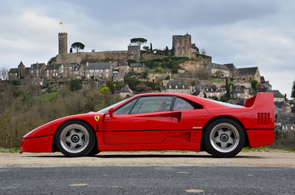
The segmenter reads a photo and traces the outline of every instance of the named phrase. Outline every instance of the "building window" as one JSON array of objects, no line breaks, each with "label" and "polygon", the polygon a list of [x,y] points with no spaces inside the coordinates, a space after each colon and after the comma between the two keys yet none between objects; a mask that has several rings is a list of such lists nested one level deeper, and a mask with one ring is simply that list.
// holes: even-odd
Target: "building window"
[{"label": "building window", "polygon": [[176,84],[175,88],[177,89],[178,87]]},{"label": "building window", "polygon": [[108,70],[105,71],[108,72]]},{"label": "building window", "polygon": [[31,70],[31,74],[33,74],[33,70]]},{"label": "building window", "polygon": [[95,70],[95,72],[99,72],[99,70]]},{"label": "building window", "polygon": [[108,76],[108,73],[106,73],[106,76]]}]

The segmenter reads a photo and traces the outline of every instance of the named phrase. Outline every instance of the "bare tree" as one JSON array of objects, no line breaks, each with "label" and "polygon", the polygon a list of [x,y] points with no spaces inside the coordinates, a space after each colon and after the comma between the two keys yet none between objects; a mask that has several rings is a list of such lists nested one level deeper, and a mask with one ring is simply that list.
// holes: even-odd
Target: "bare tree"
[{"label": "bare tree", "polygon": [[7,80],[8,78],[8,74],[9,70],[7,68],[3,67],[2,67],[0,71],[1,75],[0,75],[2,79],[3,80]]}]

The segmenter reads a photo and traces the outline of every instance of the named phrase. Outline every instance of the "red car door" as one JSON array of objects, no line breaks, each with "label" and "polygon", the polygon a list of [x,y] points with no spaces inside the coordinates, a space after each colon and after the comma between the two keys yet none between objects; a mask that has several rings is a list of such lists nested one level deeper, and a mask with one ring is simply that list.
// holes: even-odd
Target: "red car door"
[{"label": "red car door", "polygon": [[106,114],[104,118],[103,125],[103,139],[105,144],[158,144],[163,142],[167,136],[171,125],[171,113],[170,109],[173,98],[173,96],[159,95],[152,96],[144,96],[128,102],[119,108],[118,107],[112,115]]}]

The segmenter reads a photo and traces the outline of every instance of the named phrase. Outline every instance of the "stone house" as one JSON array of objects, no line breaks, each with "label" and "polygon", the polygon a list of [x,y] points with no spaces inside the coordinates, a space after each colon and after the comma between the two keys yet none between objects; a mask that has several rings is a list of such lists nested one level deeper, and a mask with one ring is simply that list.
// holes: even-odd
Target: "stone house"
[{"label": "stone house", "polygon": [[211,86],[213,87],[204,87],[204,94],[206,94],[207,98],[211,99],[215,99],[217,96],[218,100],[220,100],[223,94],[222,94],[221,90],[214,85]]},{"label": "stone house", "polygon": [[81,79],[81,78],[84,74],[84,72],[82,66],[77,64],[67,64],[65,65],[63,67],[63,65],[59,67],[60,76],[61,78],[76,79]]},{"label": "stone house", "polygon": [[91,77],[94,77],[92,78],[102,80],[111,79],[112,77],[112,67],[110,62],[99,62],[97,63],[87,63],[87,66],[85,70],[85,78],[87,79],[91,79]]},{"label": "stone house", "polygon": [[192,95],[204,98],[204,86],[200,85],[195,85],[197,86],[193,86],[192,89]]},{"label": "stone house", "polygon": [[145,70],[144,65],[143,65],[139,63],[131,63],[130,65],[130,69],[128,70],[132,71],[133,70],[138,73],[143,73]]},{"label": "stone house", "polygon": [[233,86],[232,88],[231,95],[233,99],[247,99],[252,97],[254,96],[250,94],[250,90],[248,88],[239,86]]},{"label": "stone house", "polygon": [[52,79],[56,79],[60,78],[60,73],[63,73],[63,69],[60,68],[64,66],[61,64],[51,64],[49,65],[45,68],[45,78],[50,80]]},{"label": "stone house", "polygon": [[259,84],[261,81],[261,77],[258,67],[251,67],[249,68],[239,68],[235,70],[237,71],[234,71],[234,73],[233,78],[241,80],[250,81],[254,80],[258,81]]},{"label": "stone house", "polygon": [[126,84],[126,86],[121,89],[119,95],[121,98],[125,98],[128,94],[130,97],[134,95],[133,91],[129,88],[128,84]]},{"label": "stone house", "polygon": [[[207,66],[205,67],[204,71],[205,71],[212,75],[216,76],[227,77],[231,77],[232,73],[230,69],[229,70],[228,66],[220,64],[209,62]],[[218,73],[221,73],[221,75],[218,75]]]},{"label": "stone house", "polygon": [[148,81],[151,82],[156,82],[160,79],[164,80],[168,77],[166,76],[170,76],[171,79],[171,73],[149,73],[148,76]]},{"label": "stone house", "polygon": [[130,68],[127,62],[122,62],[124,63],[119,64],[119,68],[122,69],[123,69],[124,73],[127,74],[128,73]]},{"label": "stone house", "polygon": [[36,62],[38,63],[34,64],[31,65],[30,74],[31,77],[36,77],[43,78],[45,77],[45,73],[46,65],[45,63],[40,63]]},{"label": "stone house", "polygon": [[8,73],[9,82],[10,81],[11,81],[19,79],[18,72],[18,68],[11,68]]},{"label": "stone house", "polygon": [[118,68],[114,68],[112,72],[113,74],[113,81],[123,81],[124,83],[124,77],[125,73],[124,75],[124,70],[122,67],[121,70],[118,66]]},{"label": "stone house", "polygon": [[23,79],[27,79],[29,77],[30,73],[29,70],[30,70],[29,66],[27,69],[24,65],[22,61],[21,61],[19,65],[18,64],[18,68],[11,68],[8,73],[8,78],[10,81],[14,80]]},{"label": "stone house", "polygon": [[169,93],[174,93],[187,94],[191,94],[192,89],[187,85],[181,82],[182,81],[171,80],[164,86],[163,87],[162,92]]}]

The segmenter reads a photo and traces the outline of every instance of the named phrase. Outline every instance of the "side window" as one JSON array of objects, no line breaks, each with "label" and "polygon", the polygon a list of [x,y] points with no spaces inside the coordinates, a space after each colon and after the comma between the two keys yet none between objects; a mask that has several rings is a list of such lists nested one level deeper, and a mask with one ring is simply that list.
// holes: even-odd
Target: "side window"
[{"label": "side window", "polygon": [[180,98],[176,98],[174,105],[173,110],[188,110],[195,109],[199,109],[200,107],[196,105],[195,104],[188,101]]},{"label": "side window", "polygon": [[112,114],[115,114],[120,115],[129,114],[129,113],[132,108],[134,104],[138,98],[135,99],[127,103],[115,110],[116,111]]},{"label": "side window", "polygon": [[173,98],[173,96],[157,96],[159,95],[155,96],[141,97],[138,101],[134,107],[131,112],[131,114],[144,113],[158,112],[165,111],[169,111]]}]

